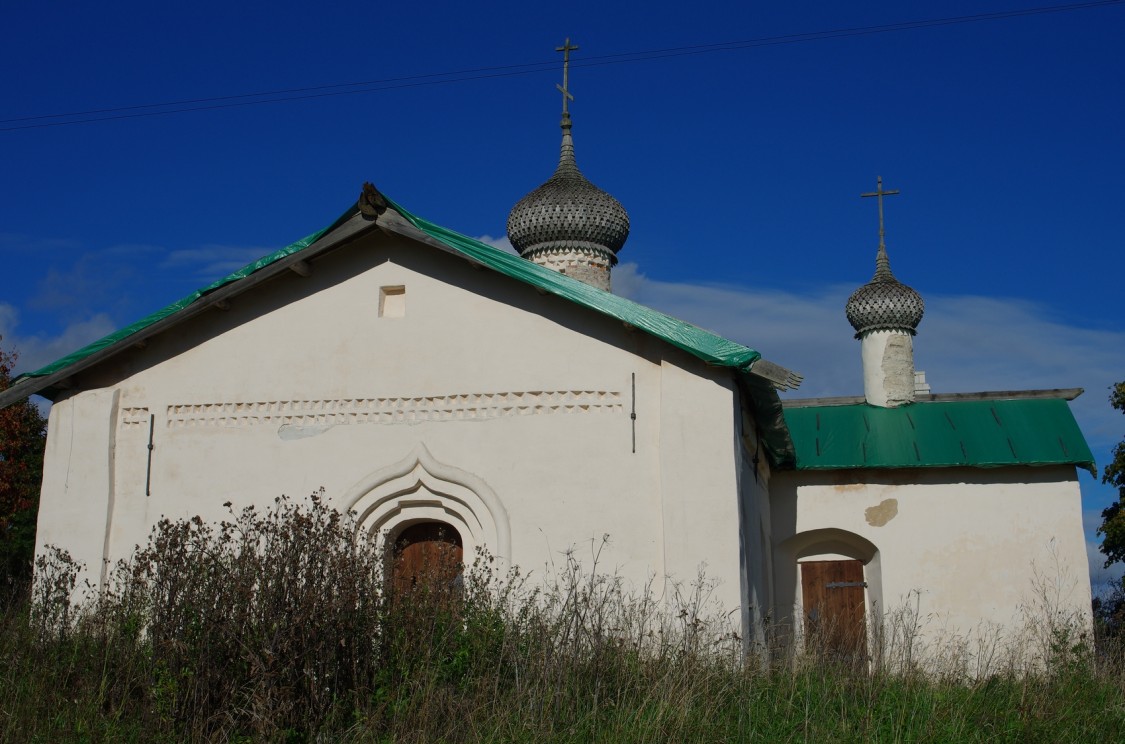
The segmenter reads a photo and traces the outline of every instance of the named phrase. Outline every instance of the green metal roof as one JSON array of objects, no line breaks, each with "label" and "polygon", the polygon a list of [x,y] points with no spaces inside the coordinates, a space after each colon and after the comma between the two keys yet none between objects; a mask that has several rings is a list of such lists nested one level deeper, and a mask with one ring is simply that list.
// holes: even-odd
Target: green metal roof
[{"label": "green metal roof", "polygon": [[[800,377],[762,360],[760,352],[686,322],[599,289],[423,219],[384,197],[396,215],[389,210],[377,218],[378,224],[388,230],[419,239],[428,238],[449,252],[615,319],[646,332],[714,366],[730,368],[750,391],[757,414],[764,420],[766,446],[776,462],[792,464],[793,452],[782,418],[780,399],[767,379],[783,386],[796,387]],[[265,271],[282,271],[279,262],[305,251],[313,254],[360,217],[358,207],[352,207],[331,225],[274,252],[193,293],[40,369],[20,375],[8,390],[0,394],[0,407],[28,395],[51,390],[51,382],[43,378],[57,379],[73,366],[74,373],[134,344],[154,324],[172,322],[198,308],[206,296]],[[764,372],[751,371],[758,362]],[[353,237],[358,230],[352,229],[348,234]]]},{"label": "green metal roof", "polygon": [[864,404],[787,407],[783,413],[796,449],[797,470],[928,467],[999,467],[1017,465],[1075,464],[1096,474],[1093,456],[1065,400],[1054,398],[919,402],[897,408],[882,408]]}]

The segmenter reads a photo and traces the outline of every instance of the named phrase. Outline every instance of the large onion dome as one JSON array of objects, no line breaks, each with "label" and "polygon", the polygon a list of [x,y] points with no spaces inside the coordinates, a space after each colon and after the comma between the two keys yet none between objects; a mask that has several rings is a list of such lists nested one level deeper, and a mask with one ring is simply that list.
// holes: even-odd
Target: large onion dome
[{"label": "large onion dome", "polygon": [[851,295],[846,304],[846,314],[849,322],[855,330],[857,339],[866,331],[883,330],[900,330],[914,335],[924,313],[924,302],[918,292],[897,280],[892,273],[885,247],[880,245],[876,263],[876,271],[872,280],[859,288]]},{"label": "large onion dome", "polygon": [[604,254],[610,265],[617,264],[616,254],[623,246],[629,234],[630,225],[627,212],[615,198],[595,186],[580,173],[575,160],[570,117],[566,116],[562,123],[563,136],[559,164],[550,179],[517,202],[510,212],[507,223],[507,234],[512,245],[521,256],[531,259],[537,255],[549,252],[580,250]]}]

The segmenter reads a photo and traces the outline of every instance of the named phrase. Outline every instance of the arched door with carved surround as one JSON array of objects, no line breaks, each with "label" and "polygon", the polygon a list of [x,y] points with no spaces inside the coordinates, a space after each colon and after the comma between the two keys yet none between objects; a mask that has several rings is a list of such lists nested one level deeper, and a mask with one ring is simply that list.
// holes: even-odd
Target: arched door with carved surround
[{"label": "arched door with carved surround", "polygon": [[450,591],[458,589],[463,571],[463,542],[460,534],[452,525],[438,521],[424,521],[409,525],[398,532],[393,541],[391,584],[396,594],[400,595],[421,588],[440,591]]},{"label": "arched door with carved surround", "polygon": [[438,523],[448,525],[457,535],[462,551],[475,558],[483,548],[503,566],[511,557],[511,532],[506,509],[490,486],[479,476],[436,460],[423,444],[418,444],[412,453],[402,460],[368,474],[351,487],[344,498],[343,506],[354,512],[360,528],[377,539],[392,555],[396,541],[412,526],[421,523]]}]

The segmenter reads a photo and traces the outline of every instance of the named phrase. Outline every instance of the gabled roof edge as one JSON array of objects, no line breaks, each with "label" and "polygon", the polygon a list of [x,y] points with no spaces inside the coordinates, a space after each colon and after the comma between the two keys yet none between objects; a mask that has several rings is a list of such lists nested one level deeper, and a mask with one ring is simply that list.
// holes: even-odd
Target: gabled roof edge
[{"label": "gabled roof edge", "polygon": [[533,286],[541,291],[561,297],[644,331],[710,364],[718,366],[748,369],[761,359],[761,354],[753,349],[627,299],[596,288],[578,280],[483,243],[414,215],[388,198],[391,206],[410,226],[404,225],[388,213],[379,217],[381,227],[409,238],[420,239],[409,227],[447,246],[467,259]]},{"label": "gabled roof edge", "polygon": [[212,305],[284,270],[287,266],[330,249],[374,227],[448,251],[503,274],[637,328],[713,366],[729,368],[754,392],[755,408],[762,416],[772,434],[767,438],[770,452],[777,462],[787,462],[793,455],[793,446],[780,413],[781,404],[775,388],[795,388],[802,381],[799,375],[762,359],[760,352],[681,320],[604,291],[418,217],[396,203],[377,194],[392,208],[375,215],[361,205],[350,208],[329,226],[256,261],[191,294],[40,369],[18,376],[9,389],[0,393],[0,408],[39,392],[53,392],[64,380],[155,334],[206,309]]},{"label": "gabled roof edge", "polygon": [[301,260],[331,249],[371,228],[373,224],[359,217],[354,207],[343,214],[329,226],[261,258],[165,307],[158,310],[123,328],[113,332],[41,368],[17,376],[8,389],[0,392],[0,409],[35,394],[55,392],[72,375],[97,364],[111,356],[211,307],[216,303],[284,270]]}]

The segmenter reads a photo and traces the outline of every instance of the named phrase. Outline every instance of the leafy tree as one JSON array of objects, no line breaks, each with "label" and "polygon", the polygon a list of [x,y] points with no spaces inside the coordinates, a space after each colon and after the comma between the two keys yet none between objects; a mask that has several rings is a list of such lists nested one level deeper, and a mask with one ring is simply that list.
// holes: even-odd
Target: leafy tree
[{"label": "leafy tree", "polygon": [[[1103,522],[1096,532],[1104,538],[1100,549],[1107,557],[1105,563],[1106,567],[1118,562],[1125,562],[1125,439],[1114,447],[1113,460],[1105,467],[1102,482],[1118,487],[1118,500],[1102,511]],[[1125,381],[1118,383],[1111,388],[1110,402],[1114,408],[1125,413]]]},{"label": "leafy tree", "polygon": [[1103,596],[1093,597],[1092,607],[1095,624],[1095,629],[1099,642],[1107,642],[1113,640],[1125,640],[1125,577],[1109,581]]},{"label": "leafy tree", "polygon": [[[42,466],[46,435],[46,423],[36,406],[29,401],[25,400],[0,410],[0,597],[26,585],[31,576],[36,524],[42,475]],[[0,348],[0,391],[8,389],[12,369],[18,357],[15,351],[7,352]]]}]

